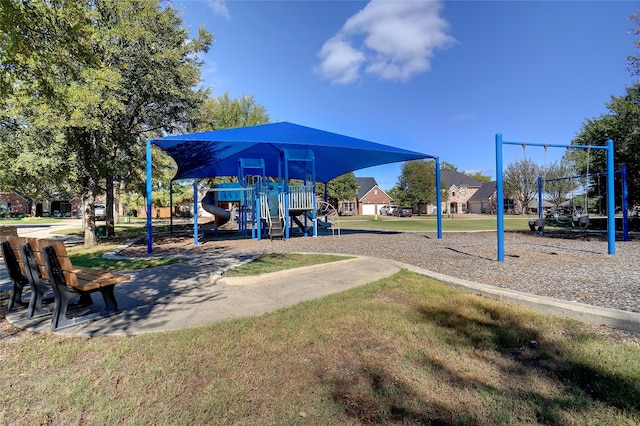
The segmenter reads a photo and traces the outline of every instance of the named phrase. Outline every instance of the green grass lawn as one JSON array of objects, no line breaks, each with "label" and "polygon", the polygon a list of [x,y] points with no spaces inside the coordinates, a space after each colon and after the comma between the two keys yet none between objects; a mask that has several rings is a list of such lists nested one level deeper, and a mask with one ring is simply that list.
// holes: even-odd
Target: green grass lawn
[{"label": "green grass lawn", "polygon": [[353,257],[340,255],[321,254],[281,253],[272,253],[262,255],[255,260],[233,269],[226,272],[224,276],[231,277],[251,276],[255,275],[280,271],[289,269],[326,263],[349,259]]},{"label": "green grass lawn", "polygon": [[602,338],[581,323],[535,313],[522,307],[458,291],[429,278],[405,271],[371,284],[262,315],[174,331],[127,337],[71,337],[43,334],[0,342],[2,365],[0,372],[0,424],[256,424],[265,425],[328,424],[337,425],[384,424],[490,425],[505,424],[601,424],[634,425],[640,423],[640,348]]},{"label": "green grass lawn", "polygon": [[116,248],[116,244],[102,244],[96,248],[88,249],[81,247],[76,247],[69,249],[69,256],[73,265],[108,271],[114,271],[135,270],[167,265],[181,262],[185,259],[179,258],[103,258],[103,254]]},{"label": "green grass lawn", "polygon": [[[377,220],[372,216],[344,216],[340,218],[340,227],[346,229],[366,229],[408,231],[437,231],[437,222],[435,216],[413,216],[410,218],[394,218],[382,216],[378,216]],[[445,214],[442,221],[442,227],[444,232],[451,231],[495,231],[497,228],[496,216],[492,216],[467,218],[463,215],[456,215],[448,218]],[[535,218],[534,216],[509,216],[505,217],[504,224],[505,230],[529,230],[528,221]]]}]

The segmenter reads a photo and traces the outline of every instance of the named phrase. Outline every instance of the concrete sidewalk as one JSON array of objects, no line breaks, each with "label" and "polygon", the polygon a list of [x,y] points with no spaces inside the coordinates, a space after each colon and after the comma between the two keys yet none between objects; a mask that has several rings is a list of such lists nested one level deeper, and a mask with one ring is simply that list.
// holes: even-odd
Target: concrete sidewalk
[{"label": "concrete sidewalk", "polygon": [[[342,261],[268,274],[258,277],[236,278],[223,278],[219,272],[251,260],[252,256],[232,258],[212,255],[199,260],[191,259],[178,264],[130,272],[132,280],[115,286],[115,293],[121,313],[61,330],[57,334],[90,336],[101,335],[132,335],[149,332],[172,330],[212,323],[234,318],[261,314],[372,282],[389,276],[398,271],[400,266],[392,262],[370,257],[360,257]],[[16,327],[39,332],[49,332],[50,316],[29,320],[24,315],[24,311],[15,311],[7,314],[7,319]],[[93,294],[94,304],[101,308],[103,302],[99,294]]]},{"label": "concrete sidewalk", "polygon": [[[115,286],[116,297],[121,312],[115,315],[58,331],[59,334],[92,336],[99,335],[129,335],[178,329],[268,312],[372,282],[390,276],[402,268],[427,276],[472,293],[524,305],[541,312],[634,332],[640,332],[640,313],[605,308],[509,290],[442,275],[407,264],[378,258],[359,257],[343,261],[284,271],[257,277],[235,278],[222,278],[222,272],[254,259],[249,255],[234,255],[220,251],[214,252],[173,265],[127,272],[133,279]],[[6,314],[8,321],[20,328],[41,332],[50,332],[50,316],[28,321],[23,310]],[[9,289],[8,276],[4,267],[0,267],[0,290]],[[69,236],[42,235],[34,228],[31,236],[65,239]],[[103,303],[99,294],[93,294],[94,309],[103,307]]]}]

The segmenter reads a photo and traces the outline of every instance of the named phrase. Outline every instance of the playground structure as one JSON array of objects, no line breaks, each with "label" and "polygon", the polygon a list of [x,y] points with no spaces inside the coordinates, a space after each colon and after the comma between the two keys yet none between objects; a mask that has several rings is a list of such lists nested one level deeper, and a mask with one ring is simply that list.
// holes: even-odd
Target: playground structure
[{"label": "playground structure", "polygon": [[[500,263],[504,261],[504,193],[503,170],[503,145],[538,146],[546,148],[551,147],[578,149],[591,149],[606,150],[606,190],[607,198],[606,207],[608,212],[615,212],[615,207],[614,194],[615,190],[614,179],[614,140],[608,139],[605,146],[548,144],[521,142],[503,141],[502,135],[499,133],[495,135],[496,153],[496,187],[497,209],[497,259]],[[607,230],[608,254],[615,254],[615,215],[610,213],[607,217]],[[533,229],[544,228],[544,220],[541,216],[542,212],[542,198],[539,194],[538,201],[539,220],[533,222]]]},{"label": "playground structure", "polygon": [[[222,187],[204,188],[210,193],[201,207],[218,213],[214,222],[214,230],[236,217],[235,213],[225,213],[223,198],[229,199],[233,196],[240,231],[248,235],[249,229],[253,238],[261,238],[265,235],[289,238],[292,230],[297,226],[303,234],[317,236],[318,226],[327,227],[336,223],[326,209],[317,209],[319,202],[316,192],[316,181],[325,183],[324,201],[327,200],[326,184],[332,179],[349,172],[378,165],[429,158],[436,161],[436,187],[440,186],[440,162],[439,157],[285,122],[267,124],[197,133],[161,137],[147,140],[146,161],[147,165],[146,194],[147,208],[152,209],[152,145],[160,148],[176,162],[177,170],[173,180],[194,180],[194,244],[198,244],[198,181],[205,178],[239,176],[236,187]],[[442,216],[440,194],[436,191],[437,217],[437,238],[442,239]],[[147,216],[147,253],[153,253],[153,230],[151,218]],[[324,222],[318,216],[325,216]]]},{"label": "playground structure", "polygon": [[[231,219],[232,211],[236,209],[239,233],[246,236],[251,232],[251,237],[260,240],[264,234],[272,238],[289,238],[295,224],[303,234],[317,236],[316,198],[315,183],[315,160],[312,150],[290,150],[282,149],[280,159],[279,176],[274,180],[266,176],[264,159],[240,158],[238,162],[238,183],[221,183],[212,188],[205,188],[206,194],[200,203],[203,209],[215,216],[213,229],[216,230]],[[299,185],[291,185],[288,176],[289,164],[293,161],[305,165],[307,178]],[[196,244],[202,229],[198,223],[198,203],[194,202],[194,240]],[[194,182],[194,200],[197,200],[198,187]]]}]

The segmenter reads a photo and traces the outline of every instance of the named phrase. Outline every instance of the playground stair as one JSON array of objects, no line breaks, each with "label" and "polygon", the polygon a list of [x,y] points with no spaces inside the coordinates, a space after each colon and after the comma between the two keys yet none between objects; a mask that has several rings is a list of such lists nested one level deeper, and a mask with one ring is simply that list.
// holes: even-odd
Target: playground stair
[{"label": "playground stair", "polygon": [[270,226],[269,233],[270,239],[277,238],[284,238],[284,230],[282,224],[282,222],[278,216],[272,216],[270,222]]}]

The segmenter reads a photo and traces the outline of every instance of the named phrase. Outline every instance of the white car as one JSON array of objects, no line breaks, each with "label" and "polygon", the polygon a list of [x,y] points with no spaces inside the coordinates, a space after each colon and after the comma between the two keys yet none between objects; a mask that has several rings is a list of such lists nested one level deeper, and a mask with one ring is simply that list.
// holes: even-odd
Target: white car
[{"label": "white car", "polygon": [[94,212],[96,220],[105,220],[106,218],[106,206],[103,204],[95,204],[95,207]]}]

